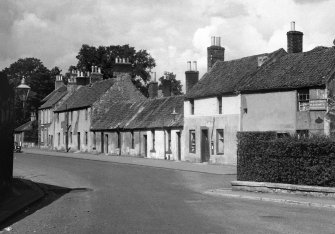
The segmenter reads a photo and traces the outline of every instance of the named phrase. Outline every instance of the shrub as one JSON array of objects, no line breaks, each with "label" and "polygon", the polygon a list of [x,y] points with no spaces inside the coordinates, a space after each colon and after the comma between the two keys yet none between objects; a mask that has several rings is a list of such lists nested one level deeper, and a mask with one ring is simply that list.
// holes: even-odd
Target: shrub
[{"label": "shrub", "polygon": [[281,138],[277,138],[275,132],[239,132],[237,135],[238,144],[237,157],[237,180],[265,182],[284,183],[306,185],[329,186],[335,187],[335,139],[322,136],[313,136],[309,138],[299,138],[295,136],[289,136]]}]

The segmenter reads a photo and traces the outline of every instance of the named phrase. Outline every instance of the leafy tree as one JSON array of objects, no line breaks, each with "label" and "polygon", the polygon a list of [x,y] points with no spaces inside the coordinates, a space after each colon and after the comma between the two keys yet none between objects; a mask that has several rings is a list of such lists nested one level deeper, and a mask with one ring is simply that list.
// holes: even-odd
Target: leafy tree
[{"label": "leafy tree", "polygon": [[54,83],[55,75],[60,72],[59,68],[55,67],[50,71],[46,68],[40,60],[36,58],[22,58],[17,61],[13,63],[7,68],[3,70],[7,75],[9,82],[13,88],[17,87],[21,82],[22,78],[25,77],[25,81],[31,88],[28,98],[25,104],[25,111],[23,111],[22,104],[21,100],[16,96],[15,101],[15,106],[16,126],[18,126],[28,121],[29,121],[30,111],[36,111],[40,105],[40,101],[54,89]]},{"label": "leafy tree", "polygon": [[105,79],[109,78],[113,76],[114,67],[115,63],[115,58],[119,57],[122,58],[128,58],[133,67],[132,72],[132,80],[135,85],[139,89],[147,96],[147,85],[150,80],[149,71],[156,65],[154,60],[146,50],[142,50],[136,51],[134,47],[127,45],[119,46],[121,45],[99,46],[98,48],[84,44],[81,48],[77,56],[78,62],[76,67],[80,70],[87,71],[91,71],[91,66],[96,66],[101,67],[104,78]]},{"label": "leafy tree", "polygon": [[182,89],[181,81],[176,79],[176,74],[173,74],[173,72],[164,72],[164,76],[160,77],[159,79],[160,83],[159,85],[159,89],[162,89],[162,82],[164,79],[172,81],[171,82],[171,92],[175,95],[179,95],[183,94]]}]

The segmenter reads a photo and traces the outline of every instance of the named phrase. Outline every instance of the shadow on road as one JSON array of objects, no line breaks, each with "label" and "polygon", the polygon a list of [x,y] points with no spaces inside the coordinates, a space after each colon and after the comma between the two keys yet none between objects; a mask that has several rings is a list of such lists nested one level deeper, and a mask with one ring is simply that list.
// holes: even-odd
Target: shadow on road
[{"label": "shadow on road", "polygon": [[23,219],[41,209],[49,205],[57,200],[66,194],[72,192],[83,192],[88,191],[91,189],[83,188],[76,188],[72,189],[58,186],[41,183],[36,183],[35,181],[35,184],[39,186],[44,192],[45,196],[40,199],[27,207],[24,208],[15,215],[6,220],[2,223],[0,223],[0,230],[2,230]]}]

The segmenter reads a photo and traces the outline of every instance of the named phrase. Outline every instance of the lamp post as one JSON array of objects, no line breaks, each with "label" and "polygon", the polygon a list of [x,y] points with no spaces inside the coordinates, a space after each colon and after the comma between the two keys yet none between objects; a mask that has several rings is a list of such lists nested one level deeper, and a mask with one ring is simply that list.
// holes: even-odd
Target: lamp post
[{"label": "lamp post", "polygon": [[25,118],[25,103],[27,99],[31,88],[27,85],[25,83],[25,77],[23,77],[21,81],[21,84],[20,85],[16,87],[17,93],[19,97],[23,104],[23,118]]}]

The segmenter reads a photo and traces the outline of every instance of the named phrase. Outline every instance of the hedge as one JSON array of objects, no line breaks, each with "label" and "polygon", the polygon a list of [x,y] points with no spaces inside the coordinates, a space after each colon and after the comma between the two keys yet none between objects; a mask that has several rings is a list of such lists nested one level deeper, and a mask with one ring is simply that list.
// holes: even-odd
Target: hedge
[{"label": "hedge", "polygon": [[238,145],[237,156],[237,180],[248,181],[283,183],[305,185],[324,186],[335,187],[335,139],[322,136],[313,136],[309,138],[299,138],[295,136],[289,136],[278,139],[275,132],[237,132]]}]

